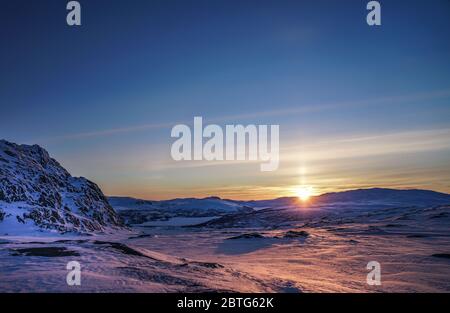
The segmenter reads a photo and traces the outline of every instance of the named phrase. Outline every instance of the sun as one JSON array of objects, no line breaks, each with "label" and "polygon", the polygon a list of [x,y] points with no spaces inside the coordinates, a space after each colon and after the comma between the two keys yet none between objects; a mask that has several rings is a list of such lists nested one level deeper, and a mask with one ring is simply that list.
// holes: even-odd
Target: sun
[{"label": "sun", "polygon": [[300,186],[295,189],[295,192],[298,198],[302,201],[308,201],[312,195],[313,193],[313,188],[310,186]]}]

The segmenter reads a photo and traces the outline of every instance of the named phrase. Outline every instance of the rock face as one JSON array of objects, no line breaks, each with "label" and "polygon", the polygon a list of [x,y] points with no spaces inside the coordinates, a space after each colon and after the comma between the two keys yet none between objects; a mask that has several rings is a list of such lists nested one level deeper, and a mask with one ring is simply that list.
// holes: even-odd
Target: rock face
[{"label": "rock face", "polygon": [[87,179],[72,177],[56,160],[52,159],[44,149],[38,146],[18,145],[0,139],[0,235],[12,233],[23,233],[45,229],[61,232],[99,232],[111,227],[122,227],[123,223],[109,203],[97,185]]}]

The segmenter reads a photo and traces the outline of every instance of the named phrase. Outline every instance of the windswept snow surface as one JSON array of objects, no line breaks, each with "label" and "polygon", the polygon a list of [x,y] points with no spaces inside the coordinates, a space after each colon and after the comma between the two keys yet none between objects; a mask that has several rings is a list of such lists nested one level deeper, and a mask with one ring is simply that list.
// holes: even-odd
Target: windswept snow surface
[{"label": "windswept snow surface", "polygon": [[[237,220],[231,215],[196,226],[182,227],[170,226],[154,227],[136,226],[131,233],[123,232],[114,236],[110,235],[76,236],[32,238],[7,236],[0,237],[0,292],[39,292],[194,292],[217,291],[256,292],[450,292],[450,206],[441,205],[428,207],[407,207],[371,209],[339,209],[339,213],[327,207],[310,209],[301,208],[269,209],[239,215]],[[66,284],[66,263],[73,260],[79,261],[82,267],[82,285],[70,287]],[[370,260],[381,263],[381,286],[367,285],[366,278],[369,271],[365,268]],[[45,248],[54,252],[55,256],[34,256],[32,248]],[[70,255],[58,257],[58,253]]]},{"label": "windswept snow surface", "polygon": [[[95,238],[78,236],[71,238],[58,239],[45,237],[38,238],[12,237],[0,238],[0,262],[2,266],[0,270],[0,292],[211,292],[215,291],[226,292],[234,291],[241,292],[275,292],[283,290],[283,283],[277,280],[272,280],[263,281],[246,273],[216,262],[205,262],[183,257],[172,256],[164,253],[150,250],[143,245],[134,245],[137,239],[117,238],[96,236]],[[65,279],[69,271],[66,270],[67,262],[76,261],[80,263],[82,271],[81,286],[68,286]]]},{"label": "windswept snow surface", "polygon": [[[295,221],[278,227],[255,226],[231,227],[196,227],[195,230],[145,229],[146,233],[151,233],[154,237],[140,238],[136,239],[135,244],[166,253],[188,257],[202,256],[203,261],[217,262],[234,268],[266,282],[277,280],[285,291],[322,292],[450,292],[450,206],[437,206],[426,208],[385,208],[366,211],[351,211],[333,214],[328,211],[317,212],[316,217],[311,211],[305,219],[300,218],[296,221],[293,212],[289,216]],[[381,263],[381,286],[368,285],[366,279],[369,272],[366,267],[371,260]],[[261,212],[266,222],[274,217],[274,213]],[[254,220],[256,214],[251,214]]]}]

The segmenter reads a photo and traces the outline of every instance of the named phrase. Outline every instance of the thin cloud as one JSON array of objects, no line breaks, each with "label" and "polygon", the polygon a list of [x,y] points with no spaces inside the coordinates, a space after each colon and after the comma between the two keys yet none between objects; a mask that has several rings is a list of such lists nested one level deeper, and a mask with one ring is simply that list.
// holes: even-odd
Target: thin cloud
[{"label": "thin cloud", "polygon": [[[419,93],[397,96],[381,97],[379,98],[356,101],[329,103],[328,104],[306,105],[293,108],[284,108],[280,109],[231,115],[213,118],[204,118],[205,122],[214,123],[236,121],[266,117],[283,116],[297,114],[303,114],[339,108],[350,107],[356,107],[374,105],[378,105],[390,103],[401,103],[446,98],[450,96],[450,89],[446,89],[423,93]],[[117,134],[143,131],[151,129],[159,129],[170,128],[177,124],[191,124],[192,120],[188,121],[174,122],[144,124],[132,126],[115,128],[86,132],[43,138],[39,140],[33,140],[33,142],[55,142],[88,138],[109,136]]]}]

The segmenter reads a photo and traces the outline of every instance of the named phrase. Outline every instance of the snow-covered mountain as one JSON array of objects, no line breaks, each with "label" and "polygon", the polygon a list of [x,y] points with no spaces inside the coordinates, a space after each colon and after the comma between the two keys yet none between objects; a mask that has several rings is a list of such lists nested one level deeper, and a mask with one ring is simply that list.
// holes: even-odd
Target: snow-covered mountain
[{"label": "snow-covered mountain", "polygon": [[99,232],[111,227],[122,227],[123,223],[96,184],[84,178],[73,177],[55,160],[50,157],[47,151],[37,145],[19,145],[0,139],[0,234],[18,234],[22,235],[46,229],[58,232]]},{"label": "snow-covered mountain", "polygon": [[198,217],[214,217],[214,220],[207,220],[196,223],[202,225],[249,225],[253,223],[274,227],[292,220],[301,220],[322,214],[329,210],[339,213],[348,210],[370,210],[386,208],[411,207],[416,208],[450,204],[450,195],[433,191],[413,189],[407,190],[380,188],[370,188],[323,194],[318,196],[312,197],[310,201],[304,203],[295,197],[285,197],[268,200],[243,201],[222,199],[217,197],[211,197],[199,199],[191,198],[156,201],[143,200],[126,197],[109,197],[110,203],[129,224],[141,224],[153,221],[168,221],[173,218],[187,217],[191,218]]},{"label": "snow-covered mountain", "polygon": [[237,201],[222,199],[218,197],[196,198],[189,198],[155,201],[143,200],[126,197],[109,197],[109,202],[129,224],[141,224],[150,221],[166,221],[172,218],[186,217],[190,218],[209,217],[216,217],[230,214],[245,213],[251,212],[254,210],[245,204]]},{"label": "snow-covered mountain", "polygon": [[268,200],[259,200],[240,202],[242,204],[255,208],[283,208],[303,206],[311,207],[322,206],[346,207],[350,205],[353,207],[363,206],[361,207],[376,207],[374,208],[403,206],[426,207],[436,205],[445,205],[450,204],[450,195],[443,193],[428,190],[412,189],[399,189],[377,188],[371,188],[369,189],[363,189],[351,190],[339,192],[327,193],[317,196],[311,197],[311,200],[306,203],[300,203],[297,197],[285,197]]},{"label": "snow-covered mountain", "polygon": [[450,195],[443,193],[428,190],[412,189],[398,190],[400,189],[374,188],[369,189],[360,189],[340,192],[328,193],[316,197],[317,202],[324,203],[339,203],[353,202],[351,203],[359,202],[369,204],[369,203],[400,206],[426,206],[450,204]]},{"label": "snow-covered mountain", "polygon": [[247,201],[241,203],[256,209],[252,212],[243,213],[225,216],[196,225],[215,228],[238,227],[255,227],[274,228],[288,226],[294,223],[317,219],[320,220],[326,217],[334,216],[338,218],[363,214],[371,215],[376,211],[380,210],[393,211],[400,215],[410,212],[420,212],[437,208],[447,210],[450,204],[450,195],[433,191],[416,189],[406,190],[379,188],[371,188],[346,191],[342,192],[328,193],[311,198],[308,202],[303,203],[294,197],[285,197],[271,200]]},{"label": "snow-covered mountain", "polygon": [[247,208],[238,201],[222,199],[218,197],[196,198],[181,198],[157,201],[136,199],[129,197],[109,197],[110,204],[117,210],[131,209],[140,210],[161,209],[168,212],[195,211],[203,212],[212,211],[218,213],[235,213]]}]

